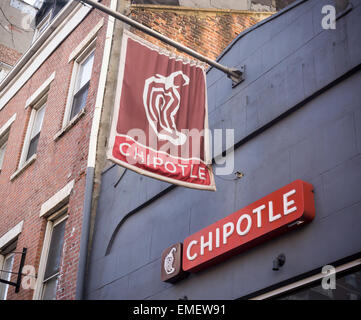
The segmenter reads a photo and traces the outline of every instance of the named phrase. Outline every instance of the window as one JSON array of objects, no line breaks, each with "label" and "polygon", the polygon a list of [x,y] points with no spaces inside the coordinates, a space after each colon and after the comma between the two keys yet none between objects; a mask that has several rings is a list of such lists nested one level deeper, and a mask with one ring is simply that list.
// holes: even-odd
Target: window
[{"label": "window", "polygon": [[3,167],[6,149],[8,138],[9,138],[10,130],[12,123],[15,121],[16,115],[15,113],[1,128],[0,126],[0,173]]},{"label": "window", "polygon": [[49,25],[50,24],[52,9],[42,20],[36,27],[35,32],[33,38],[33,42],[38,38]]},{"label": "window", "polygon": [[10,68],[11,67],[7,68],[1,65],[3,64],[0,62],[0,82],[5,78],[8,73],[10,69]]},{"label": "window", "polygon": [[42,125],[45,111],[45,105],[43,105],[40,109],[35,111],[34,121],[31,129],[30,140],[27,153],[26,160],[28,160],[32,155],[36,154],[37,147],[40,135]]},{"label": "window", "polygon": [[[0,278],[7,281],[10,281],[11,275],[14,259],[14,254],[10,254],[6,256],[3,263],[0,275],[1,275]],[[10,284],[0,283],[0,300],[6,300],[7,296],[7,292]]]},{"label": "window", "polygon": [[33,106],[28,127],[27,134],[25,139],[24,146],[20,162],[20,166],[27,162],[32,156],[36,154],[41,130],[44,117],[46,104],[46,100],[47,96],[44,96]]},{"label": "window", "polygon": [[66,206],[48,218],[48,220],[40,264],[37,288],[34,293],[34,298],[44,300],[55,300],[58,281],[61,263],[65,230],[67,215],[67,209]]},{"label": "window", "polygon": [[83,112],[87,100],[91,77],[94,59],[96,38],[91,39],[87,39],[86,44],[82,44],[82,47],[76,49],[70,56],[69,61],[74,61],[74,67],[73,65],[72,75],[63,122],[62,126],[62,130],[66,130],[71,127],[84,112]]},{"label": "window", "polygon": [[8,138],[9,134],[9,131],[8,131],[1,137],[0,138],[0,173],[1,171],[3,164],[6,148]]},{"label": "window", "polygon": [[[322,272],[291,283],[277,289],[266,292],[251,298],[253,300],[273,299],[284,300],[361,300],[361,258],[345,263],[336,267],[328,266],[333,268],[333,271],[327,274]],[[330,278],[332,273],[334,277],[334,288],[330,286],[331,282]],[[325,280],[329,286],[324,288],[323,282]],[[328,274],[329,278],[325,278]]]},{"label": "window", "polygon": [[361,300],[361,270],[354,272],[337,278],[336,284],[334,289],[326,289],[322,288],[320,281],[312,285],[302,289],[296,290],[295,292],[287,293],[277,299],[282,300]]},{"label": "window", "polygon": [[63,244],[65,228],[65,220],[61,220],[60,222],[56,222],[53,226],[50,244],[48,256],[45,271],[43,283],[43,289],[42,300],[54,300],[56,297],[56,290],[57,286],[60,267],[62,248],[63,248]]},{"label": "window", "polygon": [[78,65],[77,75],[74,90],[74,94],[71,111],[70,118],[71,119],[81,111],[84,107],[87,99],[93,63],[94,57],[94,50]]},{"label": "window", "polygon": [[[14,260],[14,253],[11,253],[16,250],[16,245],[17,241],[16,241],[11,244],[1,251],[1,257],[2,263],[0,260],[0,278],[3,280],[10,281],[12,273]],[[6,300],[9,287],[9,284],[4,283],[0,283],[0,300]]]}]

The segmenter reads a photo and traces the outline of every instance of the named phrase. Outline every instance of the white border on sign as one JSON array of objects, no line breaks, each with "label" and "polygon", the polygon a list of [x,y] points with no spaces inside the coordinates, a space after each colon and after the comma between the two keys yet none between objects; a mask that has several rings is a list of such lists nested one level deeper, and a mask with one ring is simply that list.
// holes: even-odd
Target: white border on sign
[{"label": "white border on sign", "polygon": [[[182,61],[183,64],[190,64],[202,69],[205,80],[206,76],[203,65],[192,60],[185,62],[186,58],[182,58],[175,55],[167,54],[165,50],[160,50],[154,45],[124,29],[123,31],[123,35],[119,66],[118,81],[116,88],[116,92],[115,101],[113,109],[113,116],[108,146],[106,154],[108,159],[120,165],[136,172],[140,174],[173,184],[195,189],[216,191],[215,181],[211,165],[207,165],[210,178],[210,185],[205,185],[182,181],[164,176],[142,169],[130,164],[117,159],[113,157],[112,152],[116,136],[116,129],[119,113],[119,108],[123,83],[128,40],[129,38],[159,53],[167,56],[171,59],[176,59],[176,61]],[[207,92],[207,88],[205,88],[205,119],[204,126],[207,132],[208,126],[208,113]],[[209,138],[206,133],[204,146],[205,148],[205,162],[210,159],[209,152]]]}]

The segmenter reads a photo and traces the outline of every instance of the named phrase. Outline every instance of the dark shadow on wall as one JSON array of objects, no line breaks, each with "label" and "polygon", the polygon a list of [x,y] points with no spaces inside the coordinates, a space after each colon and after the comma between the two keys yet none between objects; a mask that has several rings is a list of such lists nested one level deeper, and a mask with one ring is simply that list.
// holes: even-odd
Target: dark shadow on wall
[{"label": "dark shadow on wall", "polygon": [[297,0],[276,0],[276,10],[278,11],[284,8],[292,3],[296,1]]}]

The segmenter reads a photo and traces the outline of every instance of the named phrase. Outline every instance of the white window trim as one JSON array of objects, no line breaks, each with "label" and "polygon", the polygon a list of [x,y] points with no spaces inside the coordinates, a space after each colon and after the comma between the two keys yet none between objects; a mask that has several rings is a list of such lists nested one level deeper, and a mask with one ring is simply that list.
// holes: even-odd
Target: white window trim
[{"label": "white window trim", "polygon": [[[11,125],[15,121],[16,117],[16,114],[15,114],[1,127],[0,128],[0,147],[1,149],[4,144],[7,144],[7,141],[9,137],[7,137],[6,141],[3,141],[3,140],[8,133],[9,133]],[[5,154],[2,165],[0,162],[0,172],[1,172],[4,162],[5,156]],[[5,151],[6,153],[6,148]]]},{"label": "white window trim", "polygon": [[51,9],[47,15],[43,18],[36,28],[34,34],[32,41],[33,44],[35,41],[46,29],[45,29],[41,32],[39,31],[41,27],[43,27],[48,21],[49,23],[47,27],[49,27],[50,23],[50,21],[53,10]]},{"label": "white window trim", "polygon": [[22,230],[24,221],[22,221],[20,222],[6,233],[1,237],[0,238],[0,249],[4,248],[6,246],[10,243],[15,239],[16,239],[21,232]]},{"label": "white window trim", "polygon": [[70,194],[74,186],[75,180],[72,180],[65,186],[57,192],[46,201],[42,205],[40,211],[39,217],[47,217],[47,224],[44,238],[42,251],[39,266],[38,275],[33,296],[33,300],[40,300],[42,297],[43,283],[46,265],[52,232],[52,228],[54,227],[54,221],[59,222],[64,221],[55,221],[60,218],[65,220],[68,216],[67,214],[62,217],[63,213],[67,208],[67,204],[69,200]]},{"label": "white window trim", "polygon": [[14,173],[10,178],[10,181],[14,179],[29,166],[36,160],[36,154],[35,154],[25,161],[29,147],[30,139],[31,132],[37,109],[42,107],[45,102],[46,104],[47,96],[51,84],[55,77],[56,72],[53,72],[31,96],[27,100],[25,105],[25,109],[31,106],[32,110],[28,124],[20,159],[17,170]]},{"label": "white window trim", "polygon": [[[3,136],[5,137],[0,137],[0,174],[3,167],[3,164],[5,156],[7,144],[7,140],[8,140],[6,135]],[[1,156],[2,151],[3,153]]]},{"label": "white window trim", "polygon": [[1,127],[0,128],[0,137],[4,135],[10,128],[10,127],[15,120],[16,118],[16,113]]},{"label": "white window trim", "polygon": [[[270,298],[274,296],[277,296],[281,294],[286,293],[291,290],[293,290],[308,284],[310,284],[314,282],[322,279],[325,275],[326,274],[320,273],[314,275],[282,287],[268,292],[250,299],[251,300],[261,300]],[[350,262],[339,266],[335,268],[336,272],[336,274],[343,271],[350,269],[357,266],[361,265],[361,259],[357,259],[355,260]]]},{"label": "white window trim", "polygon": [[4,78],[5,79],[6,76],[10,71],[12,67],[12,66],[9,65],[5,63],[0,61],[0,84]]},{"label": "white window trim", "polygon": [[[21,221],[15,226],[7,232],[2,236],[0,238],[0,250],[2,249],[8,245],[18,237],[22,230],[24,221]],[[3,265],[5,260],[5,255],[0,254],[0,269],[3,269]],[[7,295],[8,287],[8,285],[6,291],[5,297]],[[10,254],[6,255],[7,256]]]},{"label": "white window trim", "polygon": [[40,212],[39,217],[42,217],[50,215],[51,213],[56,211],[59,207],[63,206],[69,200],[70,194],[73,189],[75,181],[76,180],[72,180],[64,187],[42,204]]},{"label": "white window trim", "polygon": [[[3,270],[4,266],[5,260],[10,257],[12,257],[15,255],[12,253],[10,253],[6,255],[0,255],[0,270]],[[7,300],[7,295],[9,287],[9,284],[6,284],[6,288],[4,293],[5,295],[4,294],[5,299],[0,299],[0,301],[3,300]],[[13,269],[13,264],[12,267],[10,271],[14,270]]]},{"label": "white window trim", "polygon": [[49,89],[50,87],[51,82],[54,80],[56,72],[53,72],[44,82],[27,100],[25,105],[25,109],[29,107],[30,106],[32,106],[37,103],[37,101],[43,97]]},{"label": "white window trim", "polygon": [[[71,80],[69,88],[67,100],[64,115],[61,132],[67,130],[69,126],[74,121],[72,121],[76,116],[72,119],[70,119],[71,112],[73,103],[74,93],[76,82],[78,75],[79,67],[81,63],[85,61],[87,57],[93,53],[95,49],[96,37],[94,37],[90,43],[87,43],[87,46],[80,51],[77,56],[73,58],[74,62],[74,67],[73,65]],[[59,132],[54,138],[61,135]]]},{"label": "white window trim", "polygon": [[[37,100],[37,101],[32,107],[30,118],[28,124],[26,133],[23,146],[19,163],[17,172],[15,173],[19,174],[21,172],[28,166],[33,162],[35,161],[36,157],[36,153],[26,160],[26,158],[28,151],[31,138],[31,133],[34,123],[35,117],[39,109],[44,106],[45,103],[46,105],[47,97],[47,93],[45,93],[41,98]],[[13,178],[15,174],[11,177]]]},{"label": "white window trim", "polygon": [[53,228],[58,224],[68,218],[68,214],[64,214],[67,209],[66,205],[57,212],[52,215],[48,218],[47,223],[43,244],[40,261],[39,265],[38,276],[37,278],[33,296],[33,300],[41,300],[43,292],[43,284],[45,272],[46,265],[48,257]]},{"label": "white window trim", "polygon": [[97,33],[103,25],[104,23],[104,18],[102,18],[98,23],[89,33],[70,54],[68,59],[68,63],[77,58],[84,50],[96,37]]},{"label": "white window trim", "polygon": [[10,180],[11,181],[13,180],[18,176],[28,167],[36,160],[37,156],[35,153],[33,156],[32,156],[20,167],[11,175]]}]

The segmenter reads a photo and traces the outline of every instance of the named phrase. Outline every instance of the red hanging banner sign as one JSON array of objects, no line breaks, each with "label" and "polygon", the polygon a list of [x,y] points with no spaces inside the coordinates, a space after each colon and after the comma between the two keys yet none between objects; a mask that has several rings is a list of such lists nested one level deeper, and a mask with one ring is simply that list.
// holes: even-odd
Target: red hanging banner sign
[{"label": "red hanging banner sign", "polygon": [[123,42],[120,60],[120,69],[110,137],[110,141],[107,157],[114,162],[125,167],[147,176],[187,187],[208,190],[215,190],[215,185],[209,153],[209,139],[207,105],[206,82],[204,67],[196,62],[187,60],[171,54],[126,31],[123,36]]}]

